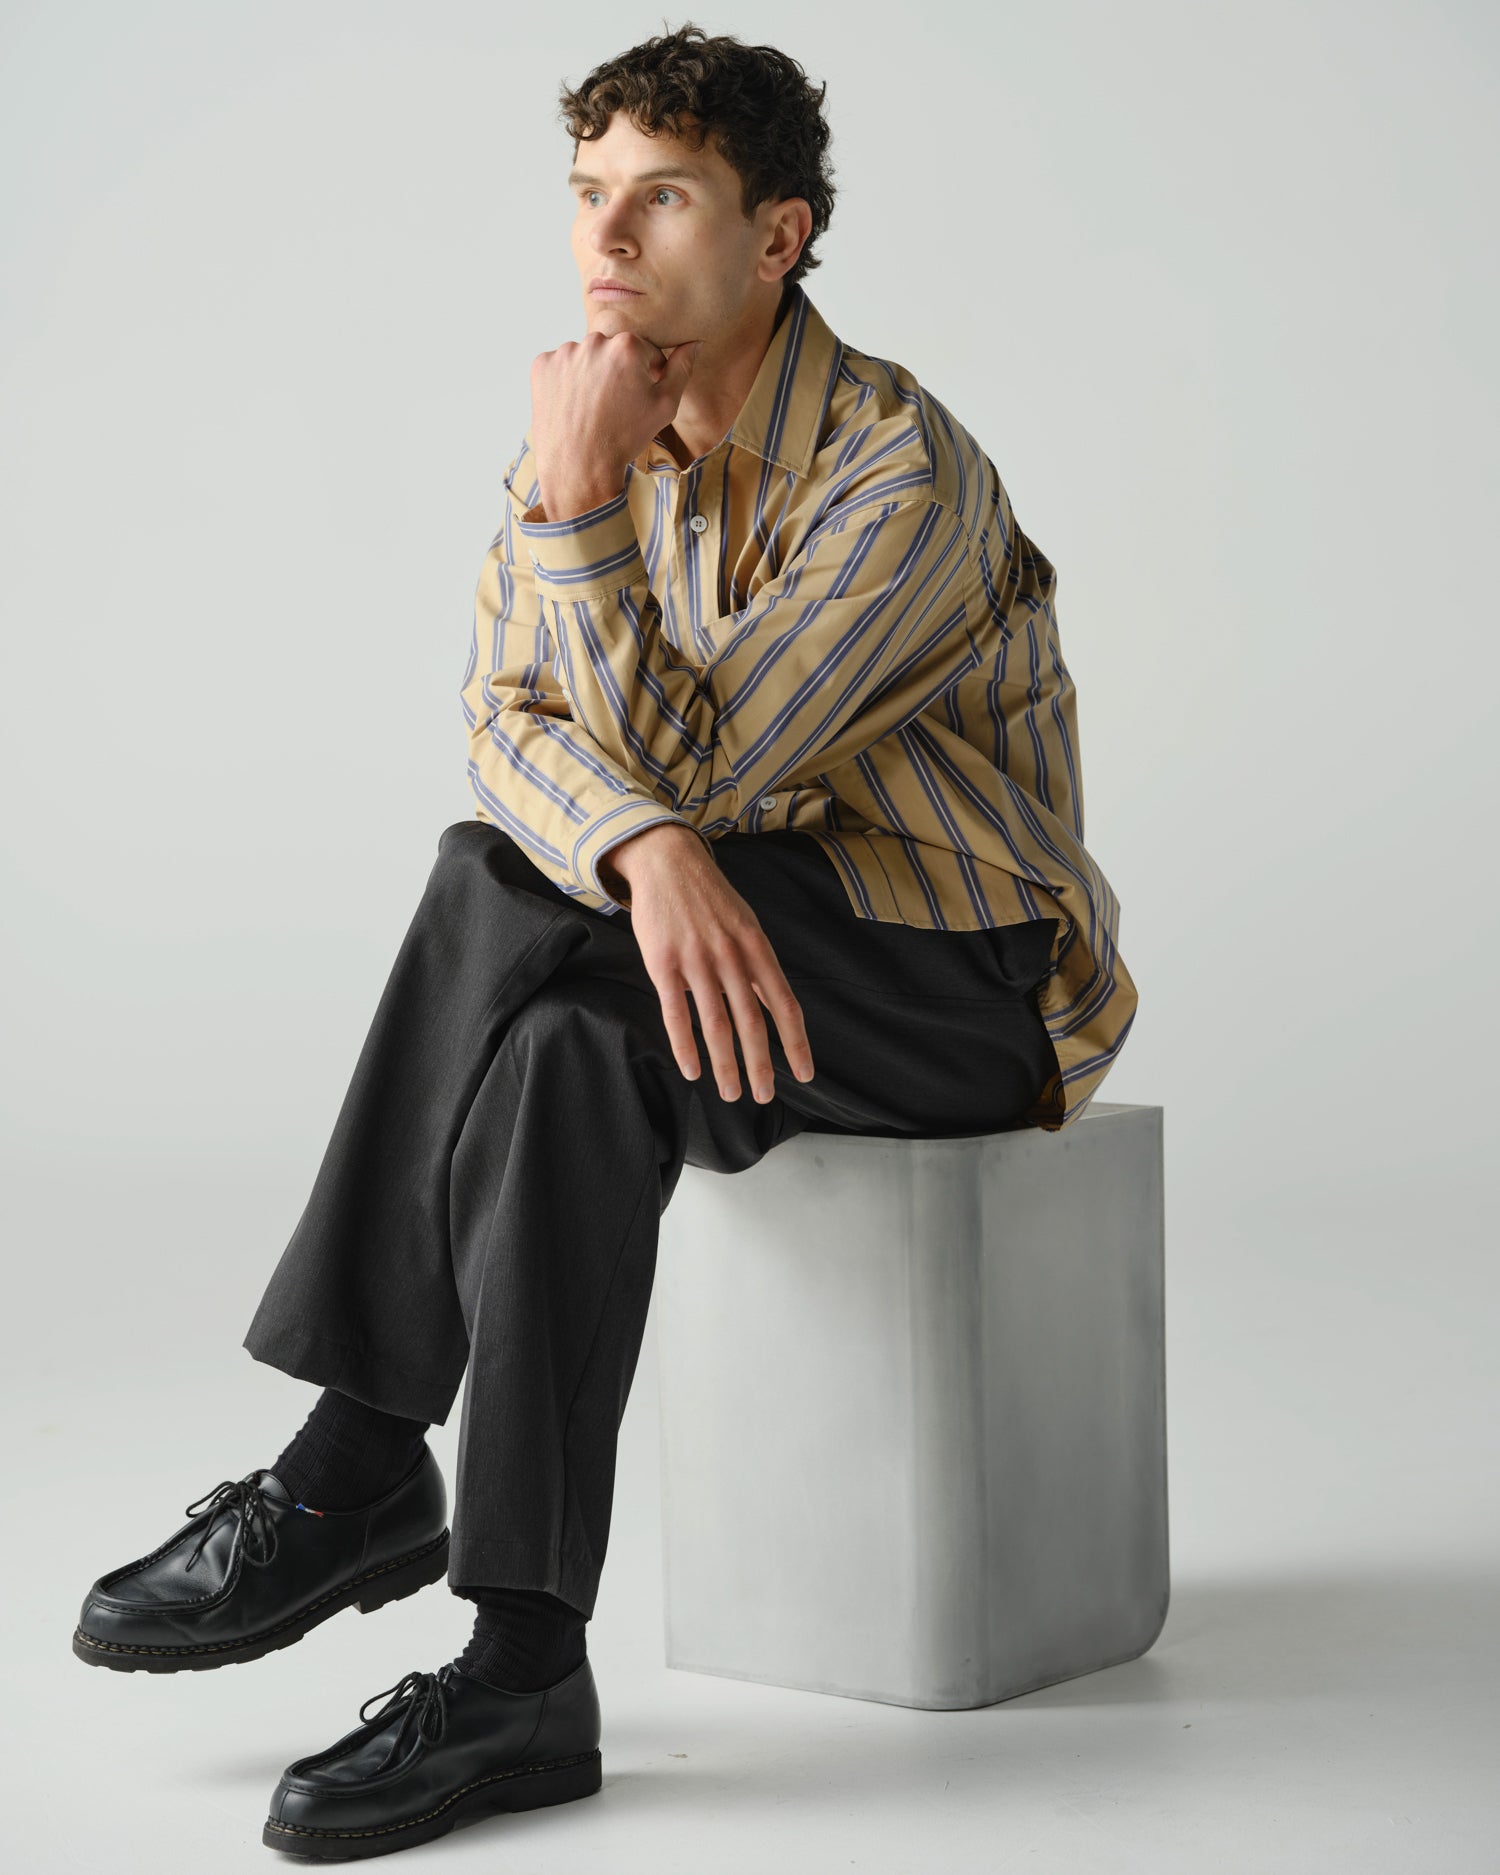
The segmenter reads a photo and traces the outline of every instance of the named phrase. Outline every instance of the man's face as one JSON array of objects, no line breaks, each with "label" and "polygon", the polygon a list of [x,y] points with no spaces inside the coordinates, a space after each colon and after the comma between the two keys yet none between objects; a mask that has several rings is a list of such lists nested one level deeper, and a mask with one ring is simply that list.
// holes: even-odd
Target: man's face
[{"label": "man's face", "polygon": [[[744,320],[755,296],[767,290],[758,270],[771,224],[742,214],[739,176],[708,141],[700,151],[665,132],[654,138],[641,133],[624,112],[615,112],[603,137],[580,144],[569,184],[577,204],[571,241],[582,287],[587,331],[612,335],[629,329],[664,348],[702,338],[706,354]],[[591,285],[601,275],[638,290],[631,294],[598,292]],[[772,266],[766,279],[774,283],[780,270]]]}]

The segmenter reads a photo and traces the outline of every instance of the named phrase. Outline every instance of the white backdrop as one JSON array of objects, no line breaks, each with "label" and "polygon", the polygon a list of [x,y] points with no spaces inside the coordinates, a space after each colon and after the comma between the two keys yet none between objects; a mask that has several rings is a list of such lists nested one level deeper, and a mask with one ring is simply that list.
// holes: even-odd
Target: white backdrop
[{"label": "white backdrop", "polygon": [[[982,440],[1028,533],[1058,566],[1062,644],[1078,689],[1088,844],[1122,899],[1121,947],[1142,995],[1136,1026],[1100,1098],[1165,1106],[1174,1612],[1154,1654],[1106,1679],[1148,1702],[1211,1654],[1203,1699],[1295,1699],[1332,1680],[1352,1695],[1365,1753],[1280,1862],[1258,1842],[1255,1867],[1403,1867],[1442,1844],[1449,1872],[1481,1867],[1477,1714],[1427,1764],[1434,1783],[1391,1792],[1409,1753],[1395,1714],[1463,1710],[1497,1553],[1494,1424],[1495,676],[1497,13],[1478,4],[764,5],[669,16],[635,6],[12,4],[0,16],[0,605],[3,609],[6,1348],[14,1542],[6,1557],[48,1728],[127,1754],[132,1795],[68,1842],[39,1834],[28,1866],[147,1866],[165,1791],[199,1850],[240,1829],[255,1864],[262,1785],[404,1666],[447,1658],[467,1628],[438,1592],[380,1617],[307,1715],[292,1654],[191,1687],[77,1670],[67,1638],[90,1578],[164,1537],[192,1496],[275,1455],[313,1397],[239,1348],[254,1302],[300,1211],[381,987],[448,823],[470,815],[459,695],[477,576],[529,410],[530,358],[583,330],[556,92],[606,56],[684,19],[786,49],[828,86],[839,202],[807,291],[842,338],[907,365]],[[610,1560],[590,1646],[618,1663],[617,1702],[660,1669],[652,1327],[626,1418]],[[1042,1867],[1130,1867],[1066,1794],[1016,1774]],[[915,1794],[871,1790],[807,1866],[904,1867],[876,1798],[921,1830]],[[850,1720],[846,1706],[757,1691],[749,1728]],[[1144,1829],[1161,1796],[1118,1765],[1085,1787]],[[262,1675],[249,1769],[227,1744],[200,1758],[202,1711],[236,1724]],[[1273,1831],[1226,1742],[1214,1814]],[[765,1831],[785,1767],[742,1800]],[[1305,1766],[1308,1741],[1279,1709],[1275,1747]],[[717,1812],[697,1812],[680,1852],[693,1867]],[[1083,1682],[1019,1709],[1110,1699]],[[1177,1838],[1138,1838],[1154,1870]],[[622,1738],[654,1761],[673,1740]],[[749,1846],[712,1840],[721,1868]]]}]

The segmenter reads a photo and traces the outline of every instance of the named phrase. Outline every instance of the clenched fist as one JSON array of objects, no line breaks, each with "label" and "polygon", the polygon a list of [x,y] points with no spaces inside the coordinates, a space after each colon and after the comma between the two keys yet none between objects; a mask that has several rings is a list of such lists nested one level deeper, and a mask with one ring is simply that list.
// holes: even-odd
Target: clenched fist
[{"label": "clenched fist", "polygon": [[665,351],[637,333],[622,331],[609,336],[595,332],[538,355],[531,365],[532,442],[545,516],[551,522],[574,517],[620,493],[627,466],[675,416],[702,340],[684,341]]}]

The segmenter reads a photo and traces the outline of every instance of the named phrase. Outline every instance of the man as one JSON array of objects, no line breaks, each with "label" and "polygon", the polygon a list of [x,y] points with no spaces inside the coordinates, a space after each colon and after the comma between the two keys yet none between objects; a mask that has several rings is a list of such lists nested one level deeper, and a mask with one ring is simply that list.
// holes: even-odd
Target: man
[{"label": "man", "polygon": [[[191,1522],[158,1549],[94,1583],[73,1642],[89,1663],[169,1672],[261,1657],[351,1603],[367,1611],[440,1578],[478,1607],[468,1646],[438,1671],[413,1670],[345,1737],[289,1766],[273,1795],[263,1840],[304,1856],[350,1858],[428,1840],[477,1810],[535,1808],[600,1788],[600,1707],[583,1641],[608,1541],[617,1436],[651,1293],[659,1220],[685,1161],[733,1174],[804,1129],[942,1137],[1074,1122],[1125,1041],[1137,998],[1116,946],[1118,903],[1084,847],[1074,697],[1056,633],[1053,567],[1017,526],[994,465],[907,370],[839,341],[800,285],[831,206],[820,99],[785,55],[688,27],[634,49],[567,92],[585,334],[533,361],[531,424],[506,476],[506,513],[481,570],[463,696],[476,817],[450,827],[388,982],[308,1203],[244,1338],[251,1355],[322,1388],[306,1422],[277,1460],[187,1506]],[[454,1516],[424,1432],[445,1419],[466,1371]]]}]

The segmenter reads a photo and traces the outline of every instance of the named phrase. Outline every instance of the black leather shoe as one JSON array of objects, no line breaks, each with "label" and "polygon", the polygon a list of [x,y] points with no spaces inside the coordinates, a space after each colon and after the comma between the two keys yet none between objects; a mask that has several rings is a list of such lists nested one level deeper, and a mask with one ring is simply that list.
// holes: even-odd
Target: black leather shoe
[{"label": "black leather shoe", "polygon": [[551,1687],[523,1694],[498,1690],[449,1663],[435,1672],[411,1672],[393,1688],[385,1706],[334,1744],[287,1767],[273,1795],[263,1833],[264,1844],[302,1857],[343,1860],[383,1854],[428,1841],[483,1812],[526,1810],[592,1794],[601,1789],[601,1709],[589,1658]]},{"label": "black leather shoe", "polygon": [[355,1510],[319,1512],[293,1502],[280,1480],[264,1467],[220,1486],[187,1508],[191,1520],[156,1550],[97,1579],[85,1599],[72,1651],[87,1663],[128,1671],[201,1670],[256,1658],[291,1644],[351,1602],[365,1614],[445,1576],[449,1543],[446,1485],[432,1449],[424,1444],[421,1456],[403,1480],[377,1500]]}]

